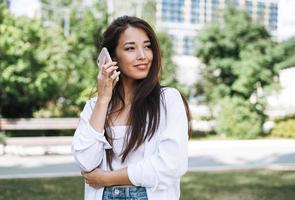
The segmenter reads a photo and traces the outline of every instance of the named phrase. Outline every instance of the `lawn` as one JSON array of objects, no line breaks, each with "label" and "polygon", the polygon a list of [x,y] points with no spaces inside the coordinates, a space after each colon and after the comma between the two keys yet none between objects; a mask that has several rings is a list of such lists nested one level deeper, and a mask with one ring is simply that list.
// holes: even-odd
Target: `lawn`
[{"label": "lawn", "polygon": [[[242,171],[199,173],[201,172],[188,172],[182,179],[182,195],[181,200],[288,200],[295,199],[295,172],[279,171],[260,170],[256,171]],[[48,178],[22,179],[0,180],[0,200],[79,200],[83,199],[83,180],[79,177],[67,177],[65,178]]]}]

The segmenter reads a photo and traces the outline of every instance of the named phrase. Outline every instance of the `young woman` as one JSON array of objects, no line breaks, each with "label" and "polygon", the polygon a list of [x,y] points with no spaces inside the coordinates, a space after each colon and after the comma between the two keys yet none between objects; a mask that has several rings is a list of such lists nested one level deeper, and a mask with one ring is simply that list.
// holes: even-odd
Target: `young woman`
[{"label": "young woman", "polygon": [[109,51],[113,61],[103,65],[97,79],[98,83],[97,97],[90,99],[86,104],[80,116],[80,121],[73,139],[72,148],[74,156],[82,171],[81,173],[85,180],[85,200],[133,199],[137,200],[178,200],[180,196],[180,177],[186,172],[188,165],[187,147],[188,143],[189,116],[186,102],[176,89],[160,87],[159,76],[161,69],[161,55],[156,35],[148,23],[141,19],[134,17],[124,16],[114,20],[104,33],[101,47],[106,47]]}]

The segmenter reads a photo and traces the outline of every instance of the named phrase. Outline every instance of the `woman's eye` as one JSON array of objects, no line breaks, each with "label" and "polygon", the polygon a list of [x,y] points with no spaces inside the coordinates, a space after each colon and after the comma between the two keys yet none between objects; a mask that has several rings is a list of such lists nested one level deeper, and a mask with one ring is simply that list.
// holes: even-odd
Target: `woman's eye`
[{"label": "woman's eye", "polygon": [[145,47],[145,48],[149,48],[150,50],[151,46],[152,45],[148,45],[146,46]]},{"label": "woman's eye", "polygon": [[127,51],[135,50],[134,49],[134,47],[128,47],[124,49]]}]

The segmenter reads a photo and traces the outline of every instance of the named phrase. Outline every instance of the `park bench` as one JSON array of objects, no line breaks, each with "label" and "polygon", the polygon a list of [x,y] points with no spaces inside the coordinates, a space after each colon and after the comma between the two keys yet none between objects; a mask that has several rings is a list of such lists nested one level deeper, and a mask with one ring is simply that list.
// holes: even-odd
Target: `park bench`
[{"label": "park bench", "polygon": [[[76,129],[78,124],[79,118],[30,118],[10,119],[6,119],[2,118],[0,121],[0,131],[19,130],[72,130]],[[45,148],[45,153],[49,153],[49,146],[59,146],[61,145],[66,146],[70,146],[72,137],[70,136],[53,136],[47,137],[41,136],[43,137],[18,137],[6,138],[4,142],[4,148],[3,153],[7,152],[6,151],[7,147],[12,146],[23,147],[27,147],[40,146]]]},{"label": "park bench", "polygon": [[0,131],[4,130],[56,130],[75,129],[77,128],[79,118],[29,118],[9,119],[4,118],[0,119]]}]

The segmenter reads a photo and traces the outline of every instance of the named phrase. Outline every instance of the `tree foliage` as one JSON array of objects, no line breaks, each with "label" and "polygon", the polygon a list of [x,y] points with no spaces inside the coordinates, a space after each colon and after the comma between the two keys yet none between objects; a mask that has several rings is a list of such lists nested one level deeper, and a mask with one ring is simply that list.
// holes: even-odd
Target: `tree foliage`
[{"label": "tree foliage", "polygon": [[156,0],[146,0],[141,3],[143,3],[143,7],[144,11],[142,13],[142,18],[145,20],[154,28],[156,27],[156,16],[157,4]]},{"label": "tree foliage", "polygon": [[45,41],[44,40],[45,31],[37,21],[33,21],[26,18],[15,18],[9,15],[9,13],[5,7],[2,7],[0,12],[3,17],[0,26],[0,53],[1,87],[1,111],[4,116],[12,116],[16,113],[22,113],[24,117],[32,114],[32,108],[36,109],[42,106],[42,102],[46,101],[50,92],[54,99],[55,94],[54,91],[57,86],[53,76],[46,72],[46,68],[43,62],[39,59],[38,53],[42,49],[42,45]]},{"label": "tree foliage", "polygon": [[[42,16],[41,20],[12,16],[8,11],[4,3],[0,1],[0,64],[1,76],[0,85],[1,115],[5,117],[29,117],[36,116],[41,117],[76,116],[79,112],[81,107],[90,96],[96,85],[96,76],[98,71],[95,61],[98,54],[98,48],[102,38],[102,34],[108,23],[108,16],[105,1],[100,1],[91,7],[83,7],[83,1],[75,1],[71,0],[63,1],[59,0],[55,1],[41,0],[48,12],[46,16]],[[176,87],[175,70],[175,66],[171,60],[172,52],[172,44],[169,38],[166,34],[159,33],[164,70],[162,76],[162,84]],[[154,0],[148,1],[150,9],[154,9]],[[69,25],[68,34],[65,34],[64,27]],[[50,21],[50,26],[46,25],[43,20]],[[69,11],[69,15],[66,16],[65,10]],[[65,17],[68,17],[68,21],[65,21]]]},{"label": "tree foliage", "polygon": [[206,97],[210,105],[216,105],[218,101],[226,97],[243,99],[249,102],[251,99],[251,104],[241,104],[250,108],[244,110],[253,110],[262,117],[261,123],[263,124],[265,104],[264,98],[268,91],[276,82],[280,67],[278,64],[282,58],[282,51],[275,42],[273,42],[271,36],[263,26],[252,21],[250,17],[244,12],[232,9],[229,9],[225,11],[223,24],[213,24],[204,29],[198,36],[198,47],[196,54],[203,62],[206,66],[202,72],[204,76],[204,88]]},{"label": "tree foliage", "polygon": [[167,86],[175,86],[176,84],[176,72],[175,74],[176,69],[176,65],[172,62],[172,58],[173,52],[172,44],[171,40],[167,34],[163,32],[158,32],[157,35],[159,42],[161,51],[162,59],[162,69],[161,80],[161,84]]},{"label": "tree foliage", "polygon": [[295,67],[295,37],[292,37],[287,40],[282,42],[279,46],[282,52],[282,59],[280,63],[278,65],[280,69],[283,69],[291,67]]},{"label": "tree foliage", "polygon": [[217,133],[231,137],[243,138],[244,139],[254,138],[261,133],[263,117],[257,113],[249,101],[239,97],[224,97],[219,103],[220,109],[216,118],[216,129]]},{"label": "tree foliage", "polygon": [[81,103],[81,96],[85,96],[85,90],[95,85],[97,69],[95,62],[95,58],[97,55],[97,47],[100,40],[101,33],[107,22],[107,15],[103,4],[97,4],[95,8],[99,16],[94,15],[93,8],[86,9],[79,13],[71,9],[71,34],[66,38],[62,28],[58,25],[48,28],[44,28],[40,21],[23,17],[19,18],[11,15],[3,5],[0,12],[2,17],[0,27],[0,62],[1,78],[0,82],[1,86],[1,114],[6,117],[31,117],[33,113],[41,108],[45,108],[51,105],[58,105],[59,111],[56,115],[72,116],[76,114]]},{"label": "tree foliage", "polygon": [[274,79],[278,74],[279,69],[276,65],[281,58],[275,44],[272,40],[270,34],[266,31],[264,27],[252,21],[250,17],[246,13],[229,8],[225,14],[224,19],[224,23],[220,24],[214,24],[205,29],[198,37],[198,48],[196,54],[203,62],[206,66],[203,71],[206,80],[205,91],[209,102],[214,103],[219,99],[226,96],[240,96],[248,100],[252,95],[256,93],[259,88],[263,88],[269,86],[274,82]]},{"label": "tree foliage", "polygon": [[175,63],[173,62],[172,58],[174,53],[173,48],[172,40],[167,33],[163,32],[158,32],[157,34],[160,46],[162,58],[162,66],[161,81],[161,85],[166,86],[174,87],[178,89],[182,94],[188,97],[190,93],[190,89],[185,85],[178,82],[177,77],[177,67]]}]

